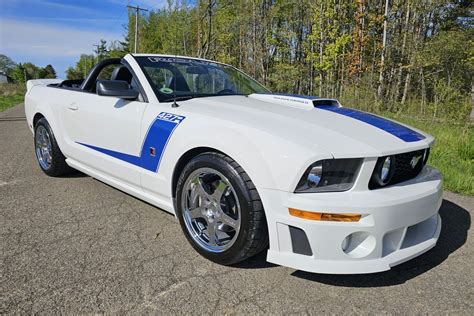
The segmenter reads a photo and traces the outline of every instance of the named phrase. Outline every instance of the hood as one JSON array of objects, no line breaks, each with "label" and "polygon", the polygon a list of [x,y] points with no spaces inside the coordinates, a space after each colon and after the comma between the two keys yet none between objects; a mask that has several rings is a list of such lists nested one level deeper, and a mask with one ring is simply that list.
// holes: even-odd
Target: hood
[{"label": "hood", "polygon": [[185,102],[187,111],[194,112],[217,119],[217,118],[241,125],[245,128],[255,129],[319,151],[325,151],[337,158],[360,157],[374,157],[412,151],[428,147],[433,143],[433,137],[411,127],[371,114],[355,110],[341,106],[337,100],[295,95],[265,94],[253,94],[248,96],[223,96],[193,99]]}]

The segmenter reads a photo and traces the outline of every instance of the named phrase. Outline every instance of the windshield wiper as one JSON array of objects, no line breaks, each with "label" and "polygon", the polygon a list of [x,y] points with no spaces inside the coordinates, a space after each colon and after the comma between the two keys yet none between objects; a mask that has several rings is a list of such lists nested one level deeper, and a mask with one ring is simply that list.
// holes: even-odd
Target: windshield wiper
[{"label": "windshield wiper", "polygon": [[241,95],[245,96],[248,94],[231,93],[233,94],[202,94],[186,95],[171,97],[163,101],[164,102],[180,101],[184,101],[189,100],[194,98],[209,97],[229,96],[236,95]]},{"label": "windshield wiper", "polygon": [[191,99],[197,97],[193,95],[188,95],[186,96],[180,96],[172,97],[168,99],[164,100],[164,102],[170,102],[175,100],[176,101],[183,101]]},{"label": "windshield wiper", "polygon": [[179,101],[189,100],[190,99],[202,97],[206,97],[213,96],[213,94],[194,94],[192,95],[185,95],[170,97],[170,98],[165,100],[164,102],[169,102],[174,100]]}]

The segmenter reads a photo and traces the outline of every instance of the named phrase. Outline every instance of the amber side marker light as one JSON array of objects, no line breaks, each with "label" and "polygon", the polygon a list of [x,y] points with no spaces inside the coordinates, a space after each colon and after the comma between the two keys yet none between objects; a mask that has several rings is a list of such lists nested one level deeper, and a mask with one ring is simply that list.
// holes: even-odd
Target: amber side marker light
[{"label": "amber side marker light", "polygon": [[345,214],[325,213],[311,212],[299,210],[297,209],[289,208],[290,215],[301,218],[309,220],[326,221],[351,222],[357,222],[361,219],[361,214]]}]

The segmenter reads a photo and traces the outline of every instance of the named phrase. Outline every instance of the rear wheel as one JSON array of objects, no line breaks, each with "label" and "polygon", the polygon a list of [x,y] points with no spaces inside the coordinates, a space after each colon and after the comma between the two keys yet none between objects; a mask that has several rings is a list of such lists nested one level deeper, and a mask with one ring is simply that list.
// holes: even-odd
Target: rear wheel
[{"label": "rear wheel", "polygon": [[203,256],[215,262],[228,265],[242,261],[258,253],[268,246],[268,234],[263,207],[255,187],[243,169],[232,159],[222,154],[216,153],[204,153],[192,159],[184,169],[178,181],[176,196],[177,200],[177,214],[183,230],[189,242]]},{"label": "rear wheel", "polygon": [[64,156],[60,150],[50,126],[45,117],[38,120],[35,126],[35,152],[38,163],[43,172],[50,176],[59,176],[70,172],[73,170],[67,164]]}]

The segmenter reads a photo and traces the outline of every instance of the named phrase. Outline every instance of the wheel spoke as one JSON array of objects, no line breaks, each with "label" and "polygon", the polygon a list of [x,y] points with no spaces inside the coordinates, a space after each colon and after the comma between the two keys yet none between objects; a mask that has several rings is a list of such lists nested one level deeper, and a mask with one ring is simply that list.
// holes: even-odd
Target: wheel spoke
[{"label": "wheel spoke", "polygon": [[223,212],[220,212],[220,218],[223,224],[224,224],[231,227],[236,230],[237,229],[239,225],[238,220],[236,220],[231,217]]},{"label": "wheel spoke", "polygon": [[45,154],[46,158],[45,156],[46,159],[45,159],[48,164],[50,164],[52,159],[51,160],[51,156],[48,151],[47,153],[46,151],[46,156]]},{"label": "wheel spoke", "polygon": [[204,187],[205,185],[200,177],[197,177],[193,182],[195,185],[195,187],[193,188],[195,192],[195,194],[199,195],[202,198],[208,198],[209,196]]},{"label": "wheel spoke", "polygon": [[47,143],[46,138],[46,131],[44,128],[41,133],[42,141],[43,146],[46,146]]},{"label": "wheel spoke", "polygon": [[204,209],[203,207],[195,207],[197,208],[190,209],[189,212],[190,217],[194,219],[197,218],[204,218],[204,217],[203,213]]},{"label": "wheel spoke", "polygon": [[199,200],[200,194],[198,194],[198,190],[195,188],[200,185],[198,184],[193,183],[191,186],[189,197],[189,200],[190,206],[196,206],[199,204]]},{"label": "wheel spoke", "polygon": [[213,246],[217,246],[216,237],[215,222],[212,223],[208,223],[207,230],[208,235],[209,239],[209,243]]},{"label": "wheel spoke", "polygon": [[221,181],[220,180],[212,195],[211,196],[213,199],[219,203],[220,202],[222,197],[227,191],[229,187],[225,182]]}]

